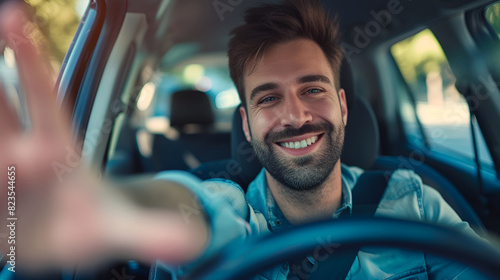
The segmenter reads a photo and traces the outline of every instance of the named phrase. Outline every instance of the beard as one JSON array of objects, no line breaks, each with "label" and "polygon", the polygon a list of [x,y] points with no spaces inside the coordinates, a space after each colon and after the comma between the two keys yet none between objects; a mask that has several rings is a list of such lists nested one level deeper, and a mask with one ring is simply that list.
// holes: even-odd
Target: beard
[{"label": "beard", "polygon": [[[251,144],[257,157],[263,166],[270,174],[274,179],[287,188],[297,191],[301,191],[314,190],[323,184],[332,172],[335,165],[341,157],[344,139],[344,126],[340,125],[335,129],[331,123],[325,122],[317,124],[306,124],[298,129],[290,128],[277,132],[270,132],[265,136],[264,141],[260,141],[252,139]],[[316,132],[325,132],[321,137],[324,141],[322,149],[307,155],[294,158],[286,157],[279,155],[275,142],[279,140],[299,136],[308,133],[314,133]]]}]

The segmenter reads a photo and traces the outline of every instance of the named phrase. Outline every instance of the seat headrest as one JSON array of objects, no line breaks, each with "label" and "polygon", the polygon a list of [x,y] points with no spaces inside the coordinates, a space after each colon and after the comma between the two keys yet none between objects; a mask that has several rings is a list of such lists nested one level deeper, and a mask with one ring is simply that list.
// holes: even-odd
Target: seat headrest
[{"label": "seat headrest", "polygon": [[194,124],[206,126],[211,126],[214,122],[214,114],[208,97],[206,93],[196,90],[181,90],[183,91],[178,91],[172,94],[170,106],[170,121],[172,127],[182,127],[188,124]]},{"label": "seat headrest", "polygon": [[379,130],[375,115],[369,103],[363,98],[356,94],[355,86],[351,68],[349,62],[343,59],[340,72],[340,85],[345,91],[348,110],[348,119],[345,132],[345,137],[343,151],[341,161],[346,164],[352,166],[356,166],[365,169],[370,169],[375,161],[379,151]]},{"label": "seat headrest", "polygon": [[346,60],[343,60],[341,65],[340,74],[340,86],[345,90],[347,106],[348,108],[349,109],[353,107],[356,99],[356,91],[355,91],[353,78],[350,65]]},{"label": "seat headrest", "polygon": [[365,99],[358,97],[353,103],[348,112],[348,119],[345,131],[344,145],[341,160],[344,163],[350,166],[356,166],[366,170],[371,168],[379,152],[379,130],[375,115],[370,105]]},{"label": "seat headrest", "polygon": [[232,159],[239,163],[242,172],[239,174],[238,179],[241,186],[245,189],[248,184],[254,179],[262,168],[262,166],[256,156],[252,146],[246,139],[243,129],[242,124],[242,120],[241,115],[239,111],[239,105],[233,114],[231,136],[231,151]]}]

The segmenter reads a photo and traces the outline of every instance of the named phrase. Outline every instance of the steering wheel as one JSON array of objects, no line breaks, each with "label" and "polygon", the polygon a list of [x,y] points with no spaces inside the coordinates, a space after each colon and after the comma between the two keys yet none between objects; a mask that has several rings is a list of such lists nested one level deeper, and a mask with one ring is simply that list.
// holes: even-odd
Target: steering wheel
[{"label": "steering wheel", "polygon": [[304,256],[318,246],[318,239],[331,241],[328,245],[341,243],[343,249],[364,246],[394,247],[418,251],[422,251],[463,263],[477,269],[495,279],[500,279],[500,250],[481,240],[455,230],[431,224],[385,218],[341,218],[333,220],[323,221],[297,226],[289,230],[256,238],[228,246],[198,268],[190,275],[189,279],[244,279],[296,257]]}]

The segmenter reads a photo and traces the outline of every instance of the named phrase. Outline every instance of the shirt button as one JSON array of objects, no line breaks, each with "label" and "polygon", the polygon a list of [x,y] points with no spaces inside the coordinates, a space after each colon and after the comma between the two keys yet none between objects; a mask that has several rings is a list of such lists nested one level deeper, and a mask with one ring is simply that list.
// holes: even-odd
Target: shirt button
[{"label": "shirt button", "polygon": [[284,265],[283,263],[283,267],[284,269],[288,269],[289,266],[288,263],[285,263]]},{"label": "shirt button", "polygon": [[278,220],[274,223],[276,223],[276,225],[280,225],[281,224],[280,220]]}]

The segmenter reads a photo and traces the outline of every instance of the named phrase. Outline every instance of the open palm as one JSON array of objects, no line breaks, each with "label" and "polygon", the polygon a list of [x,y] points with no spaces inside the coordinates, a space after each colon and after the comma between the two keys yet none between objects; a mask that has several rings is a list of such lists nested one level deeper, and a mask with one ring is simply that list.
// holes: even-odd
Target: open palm
[{"label": "open palm", "polygon": [[[90,172],[73,163],[74,169],[61,178],[54,170],[54,164],[67,162],[69,150],[74,153],[77,149],[72,145],[68,115],[58,109],[53,94],[54,79],[48,62],[26,31],[31,24],[29,13],[24,4],[15,2],[3,6],[0,12],[0,33],[1,37],[15,53],[19,75],[29,112],[30,125],[28,129],[21,125],[16,111],[9,101],[4,92],[0,92],[0,164],[2,180],[6,180],[8,167],[15,167],[15,194],[9,194],[7,189],[0,190],[0,205],[4,205],[10,195],[17,205],[12,216],[4,206],[0,210],[2,221],[9,217],[16,217],[16,254],[18,262],[32,269],[44,269],[58,265],[66,265],[83,262],[92,262],[114,258],[133,258],[149,261],[159,258],[174,262],[184,261],[193,257],[204,244],[206,233],[192,230],[193,225],[187,225],[177,213],[161,209],[145,210],[135,205],[131,196],[120,192],[95,179]],[[11,251],[10,245],[0,239],[0,253],[7,254]],[[161,193],[168,188],[168,182],[163,185],[144,190]]]}]

